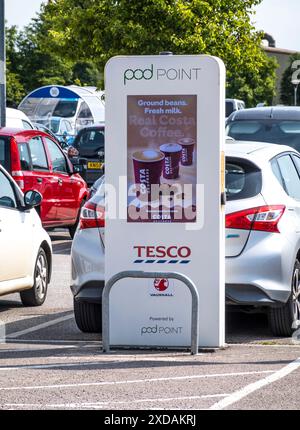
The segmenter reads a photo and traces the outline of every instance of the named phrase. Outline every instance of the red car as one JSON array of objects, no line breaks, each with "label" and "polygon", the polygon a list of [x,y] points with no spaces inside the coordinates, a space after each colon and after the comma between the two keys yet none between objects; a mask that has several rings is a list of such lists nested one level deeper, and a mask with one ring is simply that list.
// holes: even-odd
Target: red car
[{"label": "red car", "polygon": [[80,210],[85,201],[88,194],[87,186],[85,182],[78,173],[74,173],[74,169],[72,164],[56,142],[47,134],[41,131],[33,130],[17,130],[3,127],[0,131],[0,162],[4,167],[13,177],[23,191],[34,190],[39,191],[43,197],[43,199],[40,209],[40,215],[44,228],[63,227],[68,227],[72,238],[75,233],[80,215]]}]

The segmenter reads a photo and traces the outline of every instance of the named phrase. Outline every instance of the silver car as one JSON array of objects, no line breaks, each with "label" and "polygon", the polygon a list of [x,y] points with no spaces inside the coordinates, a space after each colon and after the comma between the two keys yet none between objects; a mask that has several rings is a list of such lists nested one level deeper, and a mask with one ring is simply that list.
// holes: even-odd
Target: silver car
[{"label": "silver car", "polygon": [[[300,153],[286,146],[252,142],[226,143],[226,190],[227,194],[226,217],[226,300],[227,304],[258,311],[264,310],[268,311],[270,327],[275,335],[290,336],[297,327],[300,316],[300,306],[299,302],[300,288],[299,274],[300,266]],[[103,179],[97,192],[83,210],[80,226],[74,239],[72,251],[72,289],[74,296],[74,308],[76,320],[79,328],[87,332],[101,330],[101,296],[104,283],[104,223],[103,219],[104,195]]]}]

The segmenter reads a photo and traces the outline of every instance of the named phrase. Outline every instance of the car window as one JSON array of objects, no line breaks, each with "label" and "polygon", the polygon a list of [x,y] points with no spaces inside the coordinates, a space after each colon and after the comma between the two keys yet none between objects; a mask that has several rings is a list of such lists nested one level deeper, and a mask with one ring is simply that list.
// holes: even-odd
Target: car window
[{"label": "car window", "polygon": [[19,157],[20,155],[21,169],[23,171],[30,171],[31,169],[31,163],[29,151],[28,146],[26,143],[20,143],[19,145],[18,143]]},{"label": "car window", "polygon": [[77,146],[81,148],[82,147],[91,147],[99,149],[104,149],[104,145],[105,141],[104,140],[105,134],[104,129],[102,130],[84,130],[77,141]]},{"label": "car window", "polygon": [[63,133],[67,132],[66,123],[65,121],[61,121],[60,134],[64,134]]},{"label": "car window", "polygon": [[282,187],[286,192],[285,186],[278,163],[276,158],[275,160],[272,160],[271,165],[272,170],[275,176]]},{"label": "car window", "polygon": [[29,122],[25,120],[22,120],[23,128],[26,130],[32,130],[33,128]]},{"label": "car window", "polygon": [[0,207],[5,208],[16,208],[17,204],[15,195],[12,184],[9,180],[7,176],[0,170]]},{"label": "car window", "polygon": [[300,150],[300,121],[285,121],[269,118],[271,119],[243,120],[236,120],[229,123],[226,128],[226,132],[228,135],[236,140],[247,141],[256,141],[268,143],[273,143],[291,146],[295,149]]},{"label": "car window", "polygon": [[261,192],[262,182],[262,177],[260,169],[252,163],[246,160],[240,159],[230,158],[226,159],[225,181],[227,200],[235,200],[249,198],[255,196]]},{"label": "car window", "polygon": [[285,189],[288,195],[296,200],[300,200],[300,179],[298,173],[292,160],[289,155],[285,155],[278,158],[277,159],[280,170],[284,183]]},{"label": "car window", "polygon": [[55,143],[51,140],[45,137],[50,155],[52,161],[53,171],[58,172],[64,173],[68,173],[67,165],[66,160],[64,155]]},{"label": "car window", "polygon": [[53,117],[57,117],[64,118],[73,117],[75,116],[78,104],[78,100],[61,100],[63,99],[59,100],[52,114]]},{"label": "car window", "polygon": [[0,138],[0,164],[7,170],[9,170],[10,166],[10,160],[9,145],[8,140],[4,138]]},{"label": "car window", "polygon": [[68,133],[71,133],[72,132],[72,128],[70,123],[68,122],[70,121],[65,121],[66,128]]},{"label": "car window", "polygon": [[45,150],[42,139],[38,136],[31,139],[30,139],[29,143],[29,147],[31,155],[32,164],[33,170],[47,170],[49,169],[47,160]]},{"label": "car window", "polygon": [[93,119],[92,113],[86,102],[83,102],[81,106],[78,114],[78,118],[85,119]]},{"label": "car window", "polygon": [[226,117],[229,117],[234,110],[234,106],[232,101],[226,101],[225,106],[226,113]]},{"label": "car window", "polygon": [[292,157],[297,169],[299,176],[300,174],[300,157],[297,156],[293,154]]}]

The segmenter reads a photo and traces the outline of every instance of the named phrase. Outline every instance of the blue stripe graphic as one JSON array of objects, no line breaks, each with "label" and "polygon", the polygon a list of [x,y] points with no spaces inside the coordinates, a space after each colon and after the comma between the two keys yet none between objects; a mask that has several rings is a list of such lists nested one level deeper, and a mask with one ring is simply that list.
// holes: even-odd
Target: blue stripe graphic
[{"label": "blue stripe graphic", "polygon": [[187,264],[191,263],[191,260],[146,260],[138,259],[134,261],[134,264],[172,264]]}]

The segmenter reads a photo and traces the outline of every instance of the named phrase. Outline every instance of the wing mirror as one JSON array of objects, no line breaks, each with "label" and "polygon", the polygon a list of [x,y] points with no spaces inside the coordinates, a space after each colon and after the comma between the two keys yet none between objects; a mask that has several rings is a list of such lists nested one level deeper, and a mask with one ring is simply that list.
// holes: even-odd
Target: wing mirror
[{"label": "wing mirror", "polygon": [[31,209],[35,207],[40,206],[42,202],[42,196],[39,192],[32,190],[30,190],[25,193],[24,198],[25,208],[27,209]]},{"label": "wing mirror", "polygon": [[79,151],[75,148],[73,146],[69,146],[67,150],[67,154],[69,158],[75,157],[79,156]]}]

